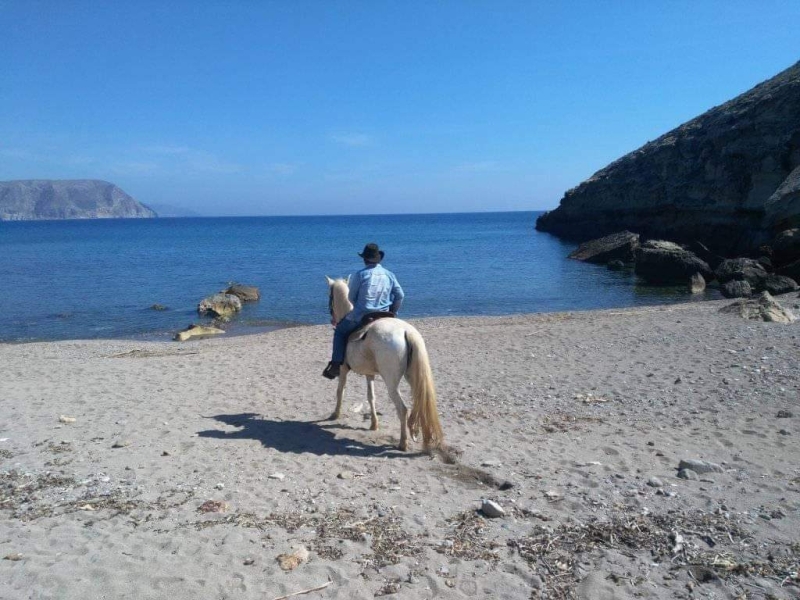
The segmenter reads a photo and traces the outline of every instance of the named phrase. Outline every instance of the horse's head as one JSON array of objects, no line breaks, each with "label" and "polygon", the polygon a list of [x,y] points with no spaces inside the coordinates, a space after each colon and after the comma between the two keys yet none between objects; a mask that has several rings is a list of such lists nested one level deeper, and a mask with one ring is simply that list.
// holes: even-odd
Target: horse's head
[{"label": "horse's head", "polygon": [[339,322],[343,317],[353,309],[353,305],[349,300],[349,275],[346,279],[342,278],[332,279],[326,276],[326,280],[329,287],[329,311],[334,324]]}]

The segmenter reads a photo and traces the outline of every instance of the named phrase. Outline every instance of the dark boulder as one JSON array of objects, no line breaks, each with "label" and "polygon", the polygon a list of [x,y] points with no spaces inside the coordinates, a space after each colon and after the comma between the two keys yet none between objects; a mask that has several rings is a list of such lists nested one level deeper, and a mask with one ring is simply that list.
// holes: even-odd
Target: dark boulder
[{"label": "dark boulder", "polygon": [[763,288],[773,296],[791,292],[797,290],[799,286],[794,279],[781,275],[769,274],[765,280]]},{"label": "dark boulder", "polygon": [[651,241],[639,248],[636,252],[635,273],[649,283],[659,285],[686,285],[697,272],[707,280],[713,279],[713,272],[707,264],[692,253],[670,242],[656,241]]},{"label": "dark boulder", "polygon": [[789,229],[778,234],[773,242],[773,258],[775,263],[781,265],[788,264],[800,259],[800,229]]},{"label": "dark boulder", "polygon": [[604,264],[614,260],[620,260],[624,262],[633,262],[635,250],[639,247],[639,235],[628,231],[623,231],[583,243],[569,255],[569,258],[593,263]]},{"label": "dark boulder", "polygon": [[231,284],[223,293],[237,296],[242,302],[254,302],[260,300],[260,289],[254,286],[238,284]]},{"label": "dark boulder", "polygon": [[720,289],[723,296],[727,298],[746,298],[752,296],[752,287],[747,281],[741,280],[731,280],[721,285]]},{"label": "dark boulder", "polygon": [[688,245],[686,249],[692,252],[702,260],[708,264],[712,270],[715,270],[718,266],[725,258],[713,252],[704,244],[698,241],[694,241]]},{"label": "dark boulder", "polygon": [[762,267],[768,273],[773,271],[774,267],[772,261],[770,257],[763,255],[765,256],[759,256],[756,260]]},{"label": "dark boulder", "polygon": [[718,266],[715,272],[716,277],[721,284],[734,280],[747,281],[754,290],[763,290],[764,282],[768,274],[762,265],[757,260],[746,258],[736,258],[734,259],[727,259]]},{"label": "dark boulder", "polygon": [[800,259],[787,265],[781,267],[777,270],[777,274],[786,276],[791,278],[796,281],[800,281]]},{"label": "dark boulder", "polygon": [[625,269],[625,263],[620,260],[613,260],[607,263],[607,269],[614,271],[619,271]]}]

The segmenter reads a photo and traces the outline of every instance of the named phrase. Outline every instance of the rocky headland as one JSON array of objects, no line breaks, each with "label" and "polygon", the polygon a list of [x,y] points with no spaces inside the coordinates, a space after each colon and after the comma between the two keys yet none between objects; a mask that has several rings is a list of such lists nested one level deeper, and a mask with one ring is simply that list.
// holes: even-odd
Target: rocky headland
[{"label": "rocky headland", "polygon": [[637,233],[646,239],[668,239],[683,243],[700,242],[716,253],[730,256],[740,254],[755,255],[759,247],[770,242],[783,231],[800,226],[800,67],[798,63],[723,105],[714,108],[615,161],[566,193],[557,208],[538,217],[536,229],[579,241],[606,235],[626,229]]},{"label": "rocky headland", "polygon": [[117,186],[109,182],[97,180],[20,180],[14,181],[0,182],[0,221],[82,219],[113,218],[154,218],[158,215],[151,209],[137,201]]}]

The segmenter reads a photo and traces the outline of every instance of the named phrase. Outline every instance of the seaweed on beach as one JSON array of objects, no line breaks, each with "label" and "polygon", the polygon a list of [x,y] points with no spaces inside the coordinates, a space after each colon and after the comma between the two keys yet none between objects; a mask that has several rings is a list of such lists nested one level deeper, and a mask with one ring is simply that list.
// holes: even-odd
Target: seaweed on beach
[{"label": "seaweed on beach", "polygon": [[[650,561],[667,565],[670,570],[686,569],[691,579],[701,582],[730,578],[757,576],[774,578],[782,584],[790,583],[799,584],[800,545],[796,544],[784,547],[774,545],[767,549],[752,543],[749,534],[737,523],[720,514],[711,514],[697,511],[690,513],[671,513],[663,515],[614,515],[610,520],[585,523],[565,523],[554,529],[539,525],[535,527],[530,535],[508,541],[508,545],[515,550],[536,572],[550,592],[550,598],[575,598],[577,587],[582,577],[577,565],[582,556],[598,549],[617,549],[625,553],[633,551],[645,551]],[[643,580],[633,578],[627,580],[634,585],[642,584]],[[702,542],[703,548],[694,541]]]},{"label": "seaweed on beach", "polygon": [[406,557],[415,556],[421,552],[423,545],[418,538],[407,533],[400,525],[401,518],[396,515],[389,514],[362,519],[357,519],[353,511],[345,509],[323,513],[291,513],[273,514],[260,518],[251,513],[234,513],[218,519],[197,521],[193,525],[199,529],[222,525],[230,525],[257,528],[263,530],[271,526],[277,526],[292,534],[303,527],[315,530],[315,538],[309,545],[319,556],[327,558],[339,558],[344,554],[337,544],[342,540],[369,543],[372,554],[364,555],[359,562],[365,567],[379,568],[396,563]]},{"label": "seaweed on beach", "polygon": [[602,418],[590,416],[580,416],[562,412],[558,412],[551,415],[545,415],[541,420],[541,425],[545,432],[550,433],[563,433],[578,430],[586,427],[592,425],[605,422]]},{"label": "seaweed on beach", "polygon": [[501,545],[494,541],[487,540],[486,536],[487,522],[477,511],[470,510],[461,512],[446,521],[452,529],[442,544],[436,547],[436,551],[447,556],[470,560],[482,559],[491,562],[497,562]]},{"label": "seaweed on beach", "polygon": [[74,479],[50,473],[46,473],[36,476],[19,472],[15,470],[0,472],[0,509],[13,509],[36,498],[38,493],[50,488],[59,487],[74,487]]},{"label": "seaweed on beach", "polygon": [[[12,518],[27,522],[43,518],[80,512],[105,511],[102,518],[112,518],[121,514],[129,514],[136,510],[154,512],[176,507],[186,503],[194,493],[176,490],[151,502],[128,497],[118,489],[110,492],[98,493],[90,487],[74,498],[56,500],[47,497],[47,493],[54,491],[59,497],[81,486],[74,478],[47,472],[42,474],[30,474],[17,471],[0,472],[0,510],[9,510]],[[142,519],[133,519],[133,525],[138,525]],[[177,495],[185,496],[177,499],[172,498]]]}]

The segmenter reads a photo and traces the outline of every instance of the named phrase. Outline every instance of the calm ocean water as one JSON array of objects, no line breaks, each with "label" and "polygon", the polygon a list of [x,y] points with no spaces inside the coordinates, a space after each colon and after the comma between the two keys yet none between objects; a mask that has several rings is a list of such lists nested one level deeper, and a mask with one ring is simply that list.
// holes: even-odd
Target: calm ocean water
[{"label": "calm ocean water", "polygon": [[[247,305],[229,329],[237,333],[259,331],[287,323],[327,323],[327,276],[346,276],[362,266],[357,254],[366,242],[375,241],[386,251],[385,266],[396,273],[407,295],[402,316],[490,315],[622,307],[691,300],[683,289],[639,287],[632,272],[620,272],[565,259],[575,246],[534,230],[536,212],[380,216],[208,218],[26,222],[0,222],[0,277],[6,302],[0,324],[0,341],[112,338],[166,339],[192,322],[201,322],[195,311],[198,301],[234,281],[261,287],[262,301]],[[169,308],[162,312],[148,309],[156,302]]]}]

